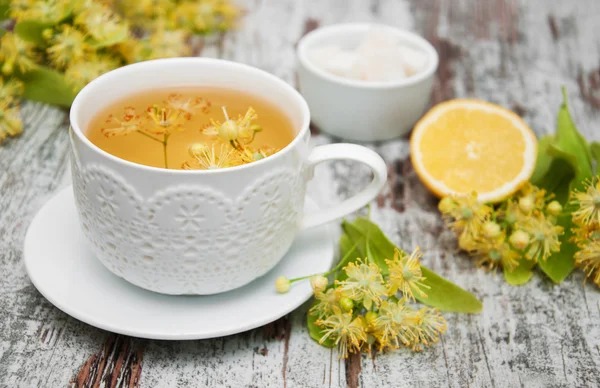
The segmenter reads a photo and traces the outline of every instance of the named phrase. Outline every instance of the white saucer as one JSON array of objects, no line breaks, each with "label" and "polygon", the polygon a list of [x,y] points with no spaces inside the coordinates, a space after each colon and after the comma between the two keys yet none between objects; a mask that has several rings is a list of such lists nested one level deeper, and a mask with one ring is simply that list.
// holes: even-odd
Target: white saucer
[{"label": "white saucer", "polygon": [[[283,275],[291,278],[329,270],[334,259],[334,246],[330,229],[326,226],[312,229],[299,234],[291,249],[278,265],[266,275],[239,289],[222,294],[206,296],[168,296],[141,289],[112,274],[89,251],[79,226],[71,186],[61,191],[42,208],[31,223],[25,239],[24,258],[27,271],[33,283],[43,296],[61,310],[79,320],[99,328],[122,334],[144,338],[177,340],[213,338],[246,331],[271,322],[292,311],[309,299],[312,293],[309,283],[305,281],[293,285],[289,293],[282,295],[276,293],[274,284],[277,277]],[[308,207],[315,208],[314,202],[307,200]]]}]

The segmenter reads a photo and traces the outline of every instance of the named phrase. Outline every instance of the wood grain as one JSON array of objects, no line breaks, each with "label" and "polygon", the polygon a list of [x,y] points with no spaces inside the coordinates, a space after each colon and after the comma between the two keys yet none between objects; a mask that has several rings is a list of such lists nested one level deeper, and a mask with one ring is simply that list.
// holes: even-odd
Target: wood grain
[{"label": "wood grain", "polygon": [[[435,198],[421,185],[410,164],[407,138],[367,145],[381,154],[388,164],[389,181],[372,208],[372,217],[395,242],[404,249],[422,246],[427,266],[471,291],[485,303],[481,315],[446,314],[450,331],[437,346],[417,354],[401,351],[376,356],[364,355],[342,360],[309,339],[305,322],[307,305],[273,324],[243,334],[205,341],[149,341],[117,336],[85,325],[57,310],[37,292],[28,279],[21,259],[24,234],[36,211],[61,187],[68,184],[66,112],[45,106],[30,103],[24,107],[25,131],[21,137],[7,141],[0,152],[0,386],[21,387],[109,386],[114,387],[323,387],[519,387],[592,387],[600,385],[600,293],[594,285],[584,283],[579,272],[560,285],[553,285],[539,273],[523,288],[508,287],[500,277],[475,270],[470,260],[456,252],[455,240],[440,221]],[[228,58],[262,68],[293,84],[295,80],[294,46],[300,37],[314,27],[349,21],[377,21],[416,31],[432,42],[441,56],[432,97],[432,104],[454,97],[478,97],[512,108],[540,135],[553,132],[560,96],[560,86],[567,86],[575,120],[587,138],[600,141],[600,3],[596,0],[563,1],[553,0],[245,0],[247,14],[243,25],[234,33],[199,41],[196,48],[203,56]],[[349,163],[337,162],[318,167],[308,192],[326,207],[358,191],[371,178],[368,170]],[[340,141],[313,127],[312,145]]]}]

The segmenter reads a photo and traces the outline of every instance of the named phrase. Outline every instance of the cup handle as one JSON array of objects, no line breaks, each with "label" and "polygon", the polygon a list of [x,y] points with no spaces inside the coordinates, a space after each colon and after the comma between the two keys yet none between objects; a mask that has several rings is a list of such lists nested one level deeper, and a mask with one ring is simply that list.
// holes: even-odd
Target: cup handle
[{"label": "cup handle", "polygon": [[351,160],[363,163],[371,168],[373,172],[373,179],[369,185],[359,193],[328,209],[319,210],[313,213],[305,214],[303,219],[300,224],[300,229],[305,229],[314,227],[343,217],[365,206],[376,197],[387,180],[387,168],[383,159],[375,152],[365,147],[353,144],[345,144],[333,144],[321,146],[314,148],[308,158],[308,167],[311,174],[315,166],[320,163],[331,160]]}]

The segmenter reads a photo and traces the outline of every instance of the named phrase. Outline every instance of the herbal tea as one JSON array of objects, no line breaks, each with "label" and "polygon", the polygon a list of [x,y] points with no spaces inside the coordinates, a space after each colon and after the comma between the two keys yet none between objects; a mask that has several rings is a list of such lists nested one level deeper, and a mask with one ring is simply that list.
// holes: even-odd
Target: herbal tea
[{"label": "herbal tea", "polygon": [[93,118],[86,134],[91,142],[103,150],[122,159],[147,166],[174,169],[210,169],[231,167],[253,162],[273,154],[291,142],[295,136],[291,121],[283,112],[270,103],[256,96],[229,89],[197,87],[180,87],[148,91],[126,97],[110,105]]}]

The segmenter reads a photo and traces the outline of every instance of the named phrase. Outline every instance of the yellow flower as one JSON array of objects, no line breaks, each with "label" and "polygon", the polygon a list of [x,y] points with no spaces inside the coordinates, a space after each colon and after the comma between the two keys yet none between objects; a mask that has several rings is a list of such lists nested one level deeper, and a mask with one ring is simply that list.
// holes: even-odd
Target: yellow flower
[{"label": "yellow flower", "polygon": [[600,223],[600,181],[597,177],[593,179],[585,182],[585,192],[575,191],[572,194],[571,203],[577,207],[577,210],[572,213],[573,221],[578,224],[586,224],[592,222]]},{"label": "yellow flower", "polygon": [[328,284],[328,279],[325,277],[321,275],[315,275],[310,278],[310,284],[315,294],[324,292]]},{"label": "yellow flower", "polygon": [[169,30],[162,26],[155,30],[148,39],[150,52],[147,59],[154,59],[175,57],[188,56],[191,54],[190,47],[187,43],[188,33],[183,30]]},{"label": "yellow flower", "polygon": [[252,141],[256,133],[261,131],[263,129],[257,124],[252,124],[252,121],[256,120],[258,117],[255,111],[252,107],[249,107],[246,113],[242,118],[241,116],[236,120],[230,119],[225,107],[222,107],[225,119],[224,123],[211,119],[211,125],[204,129],[203,134],[211,136],[219,136],[224,141],[228,142],[232,141],[245,140],[248,142]]},{"label": "yellow flower", "polygon": [[522,251],[528,246],[530,242],[530,238],[529,234],[522,230],[516,230],[510,235],[509,240],[510,244],[516,249],[520,251]]},{"label": "yellow flower", "polygon": [[87,42],[84,34],[70,25],[65,24],[60,27],[60,32],[53,35],[50,41],[50,47],[48,47],[46,51],[50,60],[57,68],[61,69],[65,67],[70,63],[74,61],[81,61],[91,49]]},{"label": "yellow flower", "polygon": [[101,4],[93,2],[90,7],[82,11],[75,19],[75,25],[84,26],[90,36],[97,42],[102,43],[122,40],[129,35],[129,27],[127,22],[122,20],[119,16],[114,13],[108,5]]},{"label": "yellow flower", "polygon": [[0,76],[0,100],[5,100],[16,99],[22,96],[23,92],[23,83],[15,78],[8,78],[8,80]]},{"label": "yellow flower", "polygon": [[26,20],[33,20],[39,22],[58,22],[65,18],[68,14],[74,1],[70,0],[29,0],[31,1],[18,0],[15,5],[11,4],[11,16],[15,18],[17,21]]},{"label": "yellow flower", "polygon": [[232,27],[236,20],[239,14],[239,10],[234,6],[228,2],[223,0],[195,0],[193,1],[184,1],[177,5],[172,17],[177,26],[192,30],[199,33],[208,33],[215,30],[225,30]]},{"label": "yellow flower", "polygon": [[423,346],[427,346],[431,345],[439,340],[439,336],[443,334],[447,331],[447,323],[437,308],[427,308],[427,307],[419,310],[416,315],[416,319],[417,323],[415,332],[418,340],[413,344],[413,350],[419,351],[423,349]]},{"label": "yellow flower", "polygon": [[125,16],[126,18],[134,20],[138,26],[147,26],[156,17],[163,17],[173,10],[176,2],[173,0],[120,0],[119,3],[120,7],[119,8]]},{"label": "yellow flower", "polygon": [[364,306],[368,311],[375,302],[376,307],[380,304],[382,296],[386,295],[386,288],[383,283],[383,279],[379,268],[375,263],[368,264],[359,259],[354,263],[349,263],[344,269],[348,277],[343,281],[335,281],[344,296],[347,296],[357,302],[362,302]]},{"label": "yellow flower", "polygon": [[415,329],[415,313],[413,309],[405,304],[406,299],[402,299],[395,303],[389,300],[383,301],[379,310],[378,316],[373,323],[373,334],[378,341],[380,350],[391,349],[395,349],[399,348],[401,343],[406,346],[408,346],[415,341],[416,336]]},{"label": "yellow flower", "polygon": [[10,32],[6,32],[0,40],[0,61],[2,64],[2,73],[8,75],[13,74],[16,69],[23,74],[37,67],[34,61],[36,56],[32,45],[19,38],[18,36]]},{"label": "yellow flower", "polygon": [[0,144],[6,137],[19,135],[22,131],[22,124],[19,105],[15,101],[10,98],[0,100]]},{"label": "yellow flower", "polygon": [[478,202],[476,192],[470,195],[458,196],[452,198],[453,206],[446,202],[440,207],[445,211],[443,214],[448,226],[461,236],[460,242],[462,249],[469,250],[477,237],[481,232],[483,224],[491,212],[491,207]]},{"label": "yellow flower", "polygon": [[199,110],[205,113],[210,112],[211,102],[202,98],[192,98],[184,99],[181,94],[174,93],[169,95],[165,103],[168,107],[179,111],[183,113],[186,119],[190,119],[192,115],[196,113]]},{"label": "yellow flower", "polygon": [[315,297],[318,302],[310,309],[310,313],[316,315],[320,319],[333,312],[333,307],[338,305],[342,297],[339,289],[331,288],[324,292],[315,292]]},{"label": "yellow flower", "polygon": [[510,245],[506,241],[504,233],[494,238],[487,238],[482,241],[479,241],[472,253],[477,260],[477,265],[487,267],[488,271],[500,266],[511,271],[518,265],[518,261],[521,256],[521,254],[512,249]]},{"label": "yellow flower", "polygon": [[499,213],[499,217],[506,221],[509,225],[513,225],[517,222],[526,219],[526,215],[521,211],[519,205],[517,201],[511,199],[506,202],[505,207],[501,209]]},{"label": "yellow flower", "polygon": [[156,135],[169,135],[175,130],[180,130],[184,120],[185,120],[185,113],[178,109],[175,109],[154,104],[154,105],[148,107],[146,111],[147,115],[152,121],[154,124],[147,131]]},{"label": "yellow flower", "polygon": [[526,183],[518,192],[518,202],[520,210],[525,214],[529,214],[534,210],[540,211],[544,209],[546,202],[546,191],[535,186],[530,183]]},{"label": "yellow flower", "polygon": [[84,60],[71,63],[67,68],[65,72],[66,79],[72,86],[75,91],[81,90],[85,85],[101,75],[120,66],[120,61],[113,57],[106,55],[91,55]]},{"label": "yellow flower", "polygon": [[219,148],[216,151],[214,143],[212,146],[201,149],[199,154],[193,154],[194,159],[193,159],[184,163],[182,167],[183,169],[194,170],[207,170],[231,167],[234,166],[239,165],[239,159],[235,156],[235,151],[225,144],[221,144]]},{"label": "yellow flower", "polygon": [[600,241],[596,240],[583,245],[579,251],[575,253],[574,258],[577,266],[585,272],[587,277],[591,278],[594,283],[600,286]]},{"label": "yellow flower", "polygon": [[268,147],[264,147],[256,149],[246,145],[239,145],[238,149],[241,159],[244,164],[249,163],[263,159],[267,157],[276,153],[278,151],[274,148]]},{"label": "yellow flower", "polygon": [[385,260],[389,268],[389,279],[388,281],[389,287],[388,291],[389,295],[395,295],[399,290],[409,299],[415,300],[414,291],[423,297],[427,297],[426,293],[422,290],[424,288],[429,289],[430,287],[422,282],[426,279],[422,275],[420,264],[420,258],[423,256],[418,246],[409,256],[397,249],[395,249],[393,260]]},{"label": "yellow flower", "polygon": [[352,320],[352,313],[344,313],[338,306],[333,306],[332,310],[332,314],[324,319],[318,320],[314,323],[322,328],[323,335],[319,341],[321,343],[331,338],[338,347],[341,358],[346,358],[349,353],[359,352],[363,344],[367,341],[366,324],[363,317],[359,316]]},{"label": "yellow flower", "polygon": [[139,131],[143,129],[143,124],[142,120],[139,115],[137,115],[134,107],[128,106],[124,108],[124,114],[122,118],[118,118],[111,114],[106,121],[107,124],[112,124],[117,126],[113,127],[107,128],[102,128],[101,131],[106,137],[111,137],[119,135],[126,135],[134,131]]},{"label": "yellow flower", "polygon": [[563,227],[555,225],[544,217],[540,212],[539,214],[530,217],[524,222],[516,224],[519,227],[530,235],[530,241],[525,256],[528,260],[545,260],[554,252],[559,252],[561,244],[558,237],[563,234]]},{"label": "yellow flower", "polygon": [[586,244],[590,240],[600,240],[600,224],[594,222],[590,222],[592,223],[583,224],[572,229],[573,235],[571,241],[576,243],[578,246],[582,246]]}]

